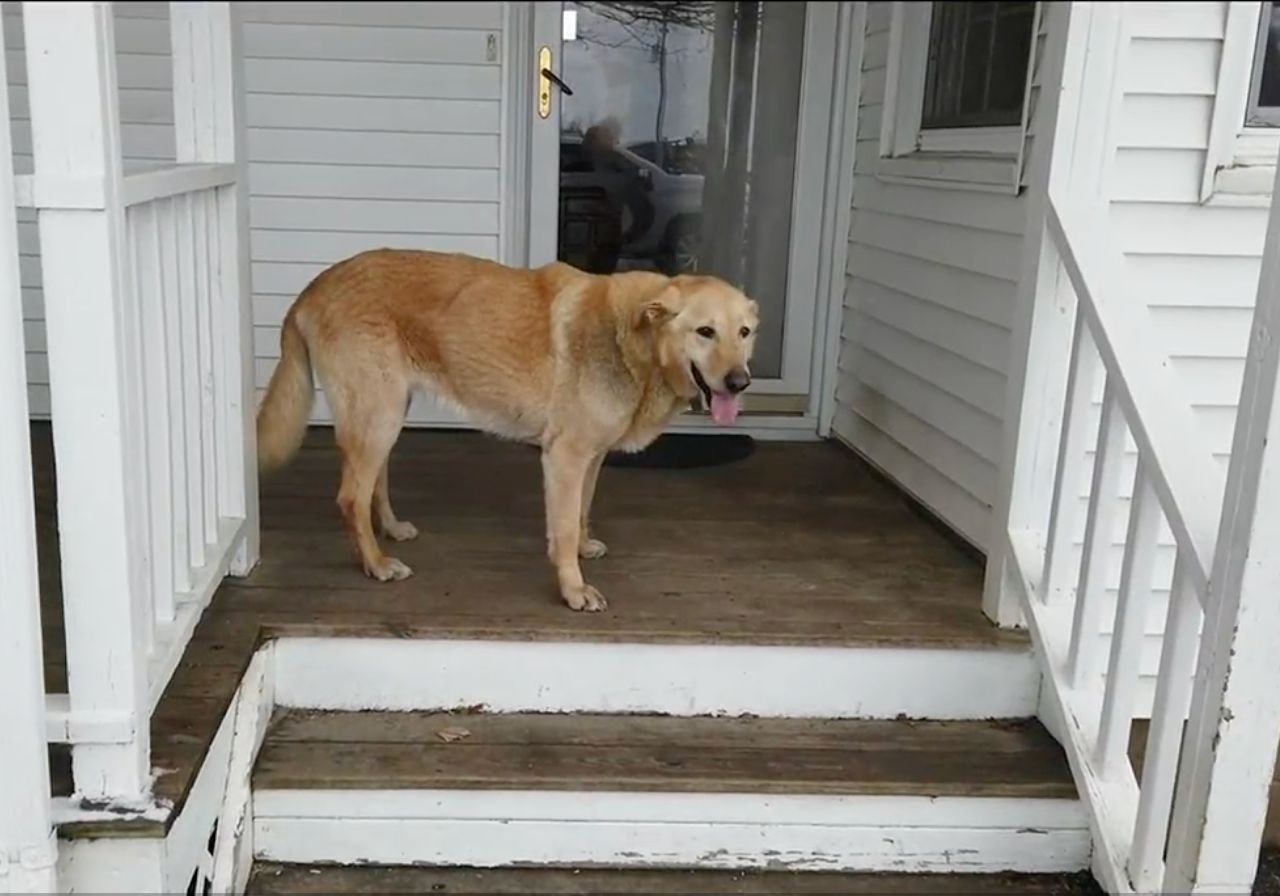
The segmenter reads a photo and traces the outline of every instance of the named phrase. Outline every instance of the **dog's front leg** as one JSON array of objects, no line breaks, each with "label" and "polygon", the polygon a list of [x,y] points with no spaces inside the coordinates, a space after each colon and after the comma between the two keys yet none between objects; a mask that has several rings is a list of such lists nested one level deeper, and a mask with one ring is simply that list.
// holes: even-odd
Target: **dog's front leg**
[{"label": "dog's front leg", "polygon": [[602,595],[593,587],[584,582],[579,561],[582,503],[585,483],[594,455],[593,451],[566,438],[559,438],[544,447],[542,455],[547,523],[548,556],[556,572],[562,597],[571,609],[593,611],[605,610],[606,603]]}]

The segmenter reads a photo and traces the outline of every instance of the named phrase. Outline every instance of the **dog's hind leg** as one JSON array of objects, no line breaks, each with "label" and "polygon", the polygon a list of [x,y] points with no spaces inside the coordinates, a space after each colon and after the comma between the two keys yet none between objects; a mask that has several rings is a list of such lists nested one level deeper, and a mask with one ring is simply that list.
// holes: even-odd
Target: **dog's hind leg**
[{"label": "dog's hind leg", "polygon": [[366,574],[381,581],[400,580],[412,575],[411,569],[401,561],[383,554],[374,535],[371,516],[373,498],[390,452],[399,435],[403,421],[403,395],[379,395],[371,389],[359,393],[347,393],[351,400],[344,408],[335,407],[335,434],[342,457],[342,479],[337,501],[350,535],[361,558]]},{"label": "dog's hind leg", "polygon": [[389,495],[388,472],[388,461],[384,461],[374,488],[374,503],[380,528],[393,541],[401,542],[416,538],[419,534],[417,529],[411,522],[398,520],[391,505]]},{"label": "dog's hind leg", "polygon": [[590,520],[593,501],[599,475],[606,455],[602,452],[595,456],[588,467],[584,481],[581,508],[579,555],[585,559],[594,559],[604,556],[608,551],[605,543],[591,536]]}]

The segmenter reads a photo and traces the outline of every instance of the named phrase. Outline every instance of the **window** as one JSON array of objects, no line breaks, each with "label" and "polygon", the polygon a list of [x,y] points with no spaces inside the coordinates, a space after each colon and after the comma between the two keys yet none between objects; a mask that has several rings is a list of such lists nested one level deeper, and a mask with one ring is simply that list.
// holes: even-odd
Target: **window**
[{"label": "window", "polygon": [[1034,3],[1027,2],[932,3],[921,124],[922,130],[1015,126],[1021,125],[1034,17]]},{"label": "window", "polygon": [[1280,2],[1264,2],[1260,13],[1245,126],[1280,127],[1280,14]]},{"label": "window", "polygon": [[1021,182],[1029,73],[1031,69],[1039,3],[1025,2],[894,2],[892,6],[878,177],[955,187],[1018,192]]}]

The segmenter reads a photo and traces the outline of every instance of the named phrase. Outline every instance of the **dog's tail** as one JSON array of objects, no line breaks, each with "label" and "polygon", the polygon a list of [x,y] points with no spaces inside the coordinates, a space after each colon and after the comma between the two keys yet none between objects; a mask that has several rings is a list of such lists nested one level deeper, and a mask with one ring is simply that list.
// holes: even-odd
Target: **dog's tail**
[{"label": "dog's tail", "polygon": [[301,446],[314,400],[314,384],[308,346],[296,319],[295,308],[291,308],[284,319],[281,334],[281,357],[272,375],[263,401],[258,411],[256,423],[259,473],[269,473],[286,465]]}]

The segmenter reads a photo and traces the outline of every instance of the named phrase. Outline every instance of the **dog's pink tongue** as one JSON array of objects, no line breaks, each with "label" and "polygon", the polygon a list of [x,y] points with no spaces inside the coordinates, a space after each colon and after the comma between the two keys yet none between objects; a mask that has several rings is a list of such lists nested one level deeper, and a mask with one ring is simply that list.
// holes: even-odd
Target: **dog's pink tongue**
[{"label": "dog's pink tongue", "polygon": [[712,392],[710,411],[714,421],[719,424],[724,425],[734,423],[740,411],[740,397],[726,392]]}]

